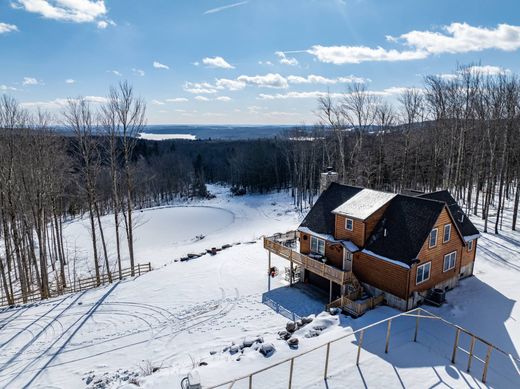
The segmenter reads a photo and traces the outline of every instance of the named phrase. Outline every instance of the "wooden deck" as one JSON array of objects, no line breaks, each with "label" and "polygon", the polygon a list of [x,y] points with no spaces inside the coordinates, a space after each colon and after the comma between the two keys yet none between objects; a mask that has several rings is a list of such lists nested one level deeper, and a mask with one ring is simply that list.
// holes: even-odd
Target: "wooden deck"
[{"label": "wooden deck", "polygon": [[304,254],[298,252],[287,246],[287,242],[295,240],[297,235],[295,231],[292,231],[285,234],[278,234],[271,237],[264,237],[264,248],[272,253],[288,260],[294,264],[298,265],[328,280],[340,285],[344,285],[348,283],[357,283],[357,280],[351,271],[344,271],[338,268],[326,264],[319,260],[314,259]]}]

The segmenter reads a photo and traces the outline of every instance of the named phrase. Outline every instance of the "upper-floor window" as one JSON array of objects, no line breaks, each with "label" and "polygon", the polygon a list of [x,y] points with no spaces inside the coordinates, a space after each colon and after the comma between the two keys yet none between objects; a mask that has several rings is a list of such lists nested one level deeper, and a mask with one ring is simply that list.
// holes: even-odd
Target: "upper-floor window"
[{"label": "upper-floor window", "polygon": [[456,251],[453,252],[448,254],[444,256],[444,262],[443,271],[445,272],[454,268],[455,267],[456,259]]},{"label": "upper-floor window", "polygon": [[348,218],[346,218],[345,221],[345,229],[349,231],[352,231],[353,229],[353,220]]},{"label": "upper-floor window", "polygon": [[325,241],[322,239],[317,238],[313,236],[311,236],[311,252],[316,253],[323,255],[325,254]]},{"label": "upper-floor window", "polygon": [[472,240],[468,242],[467,251],[470,252],[473,250],[473,240]]},{"label": "upper-floor window", "polygon": [[435,228],[431,231],[429,241],[429,247],[431,248],[436,246],[437,244],[437,240],[438,230],[439,229]]},{"label": "upper-floor window", "polygon": [[417,267],[416,280],[416,284],[418,284],[422,283],[426,281],[430,278],[431,264],[431,262],[429,262],[424,264]]},{"label": "upper-floor window", "polygon": [[449,242],[449,241],[451,237],[451,224],[448,224],[444,226],[444,232],[443,239],[443,243]]}]

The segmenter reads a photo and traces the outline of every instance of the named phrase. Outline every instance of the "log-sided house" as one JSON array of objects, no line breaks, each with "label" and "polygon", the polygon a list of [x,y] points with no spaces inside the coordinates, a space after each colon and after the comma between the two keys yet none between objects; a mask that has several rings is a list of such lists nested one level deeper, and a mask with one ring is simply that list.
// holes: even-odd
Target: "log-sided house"
[{"label": "log-sided house", "polygon": [[332,172],[322,173],[321,194],[293,236],[298,238],[299,244],[289,249],[291,233],[265,239],[265,249],[289,259],[291,266],[299,266],[301,280],[327,290],[332,306],[341,307],[354,314],[359,314],[381,302],[403,310],[411,309],[430,297],[432,290],[448,290],[454,288],[460,279],[472,275],[479,232],[447,190],[413,196],[383,192],[335,183],[338,174]]}]

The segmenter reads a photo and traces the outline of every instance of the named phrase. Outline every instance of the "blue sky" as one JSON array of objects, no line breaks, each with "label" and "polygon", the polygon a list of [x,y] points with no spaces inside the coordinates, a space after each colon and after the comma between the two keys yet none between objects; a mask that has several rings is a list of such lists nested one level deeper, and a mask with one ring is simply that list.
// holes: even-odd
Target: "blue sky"
[{"label": "blue sky", "polygon": [[421,85],[424,74],[439,74],[450,78],[458,64],[479,64],[487,72],[520,72],[520,1],[445,0],[104,0],[2,0],[0,4],[0,92],[12,95],[29,108],[43,107],[57,113],[67,97],[87,96],[95,104],[102,102],[109,86],[128,79],[148,104],[148,120],[150,124],[180,123],[247,124],[311,124],[316,122],[317,97],[328,91],[339,97],[351,82],[365,82],[370,90],[384,98],[393,100],[403,88]]}]

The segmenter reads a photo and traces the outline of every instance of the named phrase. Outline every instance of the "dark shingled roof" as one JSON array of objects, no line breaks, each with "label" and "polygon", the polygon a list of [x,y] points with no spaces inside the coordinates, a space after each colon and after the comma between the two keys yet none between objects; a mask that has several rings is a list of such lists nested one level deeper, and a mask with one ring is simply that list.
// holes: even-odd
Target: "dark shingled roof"
[{"label": "dark shingled roof", "polygon": [[306,227],[316,233],[333,235],[335,226],[335,215],[331,212],[363,189],[336,183],[331,183],[329,187],[322,193],[301,224],[300,227]]},{"label": "dark shingled roof", "polygon": [[479,232],[468,217],[465,214],[455,200],[447,190],[443,190],[437,192],[429,193],[421,195],[418,197],[440,201],[446,203],[456,223],[459,230],[463,236],[471,236],[479,234]]},{"label": "dark shingled roof", "polygon": [[[444,206],[443,202],[415,197],[401,195],[397,195],[390,202],[382,217],[376,226],[371,236],[367,242],[365,249],[379,255],[411,265],[414,259],[416,259],[419,252],[430,233]],[[386,236],[383,235],[386,228]]]}]

